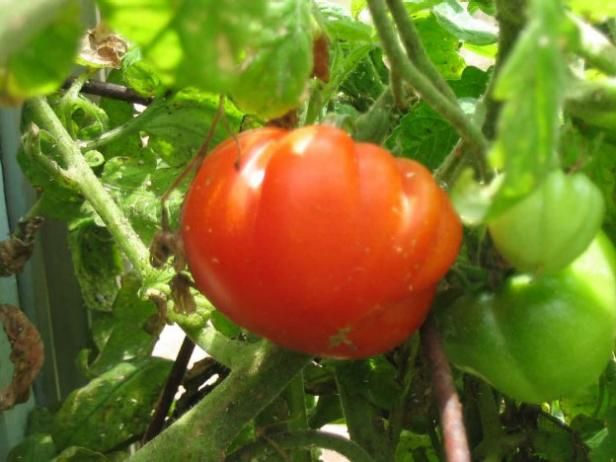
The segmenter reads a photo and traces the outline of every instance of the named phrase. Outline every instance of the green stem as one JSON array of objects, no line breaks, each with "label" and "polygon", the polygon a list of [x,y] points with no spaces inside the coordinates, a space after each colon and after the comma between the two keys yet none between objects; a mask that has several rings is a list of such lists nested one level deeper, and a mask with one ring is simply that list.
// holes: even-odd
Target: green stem
[{"label": "green stem", "polygon": [[65,164],[66,170],[77,184],[82,194],[88,200],[104,222],[120,247],[139,275],[143,278],[152,271],[148,261],[149,252],[125,216],[88,165],[77,146],[70,136],[45,98],[33,98],[26,103],[32,111],[34,121],[43,129],[48,131],[55,139],[57,149]]},{"label": "green stem", "polygon": [[393,66],[397,68],[401,76],[414,87],[417,92],[428,104],[454,127],[462,138],[466,140],[482,158],[486,151],[488,144],[479,128],[468,118],[457,104],[451,101],[445,96],[430,81],[408,58],[400,46],[391,23],[388,17],[384,0],[368,0],[368,5],[376,28],[381,40],[383,47]]},{"label": "green stem", "polygon": [[264,341],[253,354],[244,358],[224,381],[202,400],[158,436],[134,454],[129,460],[133,462],[166,462],[172,460],[211,462],[220,462],[224,460],[226,450],[247,423],[257,415],[281,393],[295,375],[309,362],[310,358],[301,354],[288,351]]},{"label": "green stem", "polygon": [[253,354],[257,347],[237,340],[230,339],[209,326],[199,328],[179,323],[178,323],[182,329],[191,339],[197,345],[209,354],[218,362],[229,368],[234,368],[244,358]]},{"label": "green stem", "polygon": [[383,420],[379,415],[374,405],[367,400],[362,394],[363,378],[366,373],[365,369],[366,365],[364,361],[349,361],[337,363],[335,371],[336,382],[345,419],[351,439],[380,461],[393,461],[394,458],[389,439],[389,435],[385,429]]},{"label": "green stem", "polygon": [[158,105],[153,104],[139,115],[130,119],[126,122],[102,134],[97,138],[83,142],[80,147],[85,151],[98,149],[103,146],[123,137],[128,134],[137,132],[151,119],[158,114]]},{"label": "green stem", "polygon": [[[285,396],[289,410],[289,419],[287,425],[290,432],[302,432],[308,430],[308,425],[305,396],[303,373],[301,372],[293,378],[285,392]],[[300,448],[292,453],[292,460],[299,462],[311,462],[311,455],[310,451],[306,451]]]},{"label": "green stem", "polygon": [[399,34],[408,56],[417,68],[420,71],[434,84],[446,98],[453,102],[457,100],[456,96],[451,88],[447,83],[429,58],[422,43],[416,28],[410,19],[407,11],[401,0],[387,0],[387,4],[398,29]]},{"label": "green stem", "polygon": [[568,18],[573,26],[577,29],[578,39],[575,45],[576,50],[588,63],[609,75],[616,75],[616,47],[598,30],[574,15],[570,14]]},{"label": "green stem", "polygon": [[232,454],[225,460],[228,462],[234,462],[251,461],[261,456],[272,455],[274,444],[277,448],[284,449],[290,449],[312,447],[327,449],[337,452],[352,462],[376,462],[373,458],[354,442],[335,434],[321,431],[306,431],[302,432],[288,433],[274,435],[270,435],[267,440],[261,440],[246,446]]}]

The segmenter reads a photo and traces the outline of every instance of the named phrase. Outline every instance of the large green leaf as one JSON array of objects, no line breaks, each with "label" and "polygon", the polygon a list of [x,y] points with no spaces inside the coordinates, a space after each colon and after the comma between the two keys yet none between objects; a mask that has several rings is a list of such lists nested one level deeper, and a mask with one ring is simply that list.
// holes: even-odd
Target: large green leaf
[{"label": "large green leaf", "polygon": [[49,94],[57,89],[69,74],[77,53],[79,41],[84,29],[80,14],[80,3],[76,0],[56,1],[48,1],[48,9],[46,3],[38,0],[31,5],[26,6],[27,2],[18,2],[12,7],[3,4],[0,25],[0,35],[2,42],[0,49],[0,103],[17,103],[24,99],[35,96]]},{"label": "large green leaf", "polygon": [[[424,102],[420,103],[405,115],[386,142],[386,146],[395,154],[415,159],[432,169],[438,167],[447,154],[451,151],[459,137],[450,124]],[[460,79],[449,82],[454,92],[460,99],[461,106],[471,114],[474,109],[474,104],[476,100],[483,92],[487,83],[487,73],[473,67],[466,67]]]},{"label": "large green leaf", "polygon": [[56,415],[52,433],[55,444],[60,449],[72,446],[83,446],[95,451],[105,452],[143,432],[148,423],[154,405],[172,364],[168,361],[158,358],[149,358],[135,363],[122,362],[81,388],[74,391],[69,395]]},{"label": "large green leaf", "polygon": [[134,277],[128,276],[123,279],[121,288],[113,304],[112,313],[94,313],[92,331],[98,354],[91,363],[87,365],[86,372],[89,376],[98,376],[123,361],[131,361],[149,356],[158,338],[145,330],[149,319],[156,313],[156,309],[152,302],[139,298],[140,282]]},{"label": "large green leaf", "polygon": [[113,28],[141,46],[145,58],[160,74],[167,84],[179,86],[192,85],[214,92],[227,92],[236,81],[239,67],[249,46],[264,25],[266,6],[265,0],[103,0],[99,0],[98,4],[104,18]]},{"label": "large green leaf", "polygon": [[255,114],[266,119],[277,117],[296,107],[305,89],[313,66],[310,3],[305,0],[270,0],[265,21],[267,26],[252,38],[251,47],[243,63],[240,76],[231,90],[233,98],[240,108],[246,112]]},{"label": "large green leaf", "polygon": [[119,289],[117,280],[118,276],[122,274],[124,270],[121,254],[115,242],[107,229],[97,225],[93,219],[84,219],[74,222],[70,229],[68,241],[71,252],[75,273],[81,289],[82,296],[87,307],[94,310],[109,311]]},{"label": "large green leaf", "polygon": [[[219,97],[209,93],[205,93],[194,88],[185,88],[170,98],[156,100],[142,115],[148,119],[140,129],[149,136],[148,146],[170,166],[183,165],[195,156],[207,133],[212,123],[219,106]],[[223,140],[238,132],[243,115],[234,105],[227,101],[225,105],[225,111],[226,123],[220,120],[209,146],[210,150]]]}]

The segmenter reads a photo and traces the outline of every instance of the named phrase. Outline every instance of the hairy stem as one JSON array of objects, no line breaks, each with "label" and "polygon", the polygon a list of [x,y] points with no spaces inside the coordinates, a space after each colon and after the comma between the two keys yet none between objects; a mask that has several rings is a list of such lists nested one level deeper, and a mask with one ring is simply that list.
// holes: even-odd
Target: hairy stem
[{"label": "hairy stem", "polygon": [[26,103],[28,108],[32,111],[33,120],[42,128],[50,133],[55,139],[58,152],[62,157],[67,171],[77,184],[80,191],[97,212],[106,225],[120,247],[139,275],[143,278],[152,271],[148,260],[149,254],[148,250],[132,227],[127,218],[106,190],[88,165],[76,143],[74,142],[45,98],[33,98]]},{"label": "hairy stem", "polygon": [[232,454],[227,458],[227,462],[235,462],[250,461],[260,456],[265,456],[272,453],[273,449],[273,445],[281,449],[309,448],[314,447],[332,450],[340,454],[345,457],[350,461],[357,462],[376,462],[373,458],[354,442],[335,434],[321,431],[303,431],[305,432],[286,433],[270,435],[267,440],[261,440],[246,446]]},{"label": "hairy stem", "polygon": [[166,462],[172,460],[198,460],[204,462],[220,462],[224,460],[226,450],[245,425],[278,396],[295,376],[310,361],[309,357],[282,349],[264,340],[253,355],[244,357],[242,361],[222,383],[172,425],[138,451],[129,460],[133,462]]},{"label": "hairy stem", "polygon": [[369,9],[386,54],[391,62],[403,78],[414,87],[417,92],[428,104],[454,127],[462,138],[466,140],[482,158],[487,148],[487,142],[480,130],[464,113],[460,107],[445,96],[433,84],[408,58],[400,46],[391,23],[388,17],[384,0],[368,0]]}]

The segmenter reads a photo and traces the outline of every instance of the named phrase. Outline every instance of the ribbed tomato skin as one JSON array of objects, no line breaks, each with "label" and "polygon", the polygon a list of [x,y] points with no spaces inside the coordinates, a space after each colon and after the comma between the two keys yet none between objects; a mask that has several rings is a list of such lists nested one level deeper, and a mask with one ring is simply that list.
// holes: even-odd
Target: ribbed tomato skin
[{"label": "ribbed tomato skin", "polygon": [[456,257],[461,241],[461,225],[445,193],[439,188],[426,168],[414,161],[394,158],[389,152],[375,145],[354,142],[344,131],[330,126],[311,126],[290,131],[274,128],[263,128],[244,132],[220,145],[206,157],[185,198],[181,230],[187,261],[197,286],[217,308],[241,326],[287,348],[315,355],[344,358],[366,357],[387,351],[400,343],[419,327],[427,315],[437,284]]}]

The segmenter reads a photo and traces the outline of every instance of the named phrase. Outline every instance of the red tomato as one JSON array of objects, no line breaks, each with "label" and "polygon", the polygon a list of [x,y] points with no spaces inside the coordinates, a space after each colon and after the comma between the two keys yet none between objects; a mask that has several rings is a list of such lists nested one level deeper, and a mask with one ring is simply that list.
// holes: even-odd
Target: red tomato
[{"label": "red tomato", "polygon": [[343,130],[328,126],[312,126],[290,131],[274,128],[265,128],[244,132],[216,148],[204,161],[185,199],[182,222],[182,234],[187,260],[197,286],[219,309],[238,324],[287,348],[321,356],[356,358],[382,353],[398,345],[417,329],[427,315],[437,284],[454,260],[461,242],[461,225],[445,193],[439,188],[426,168],[414,161],[394,158],[389,152],[375,145],[354,142]]}]

